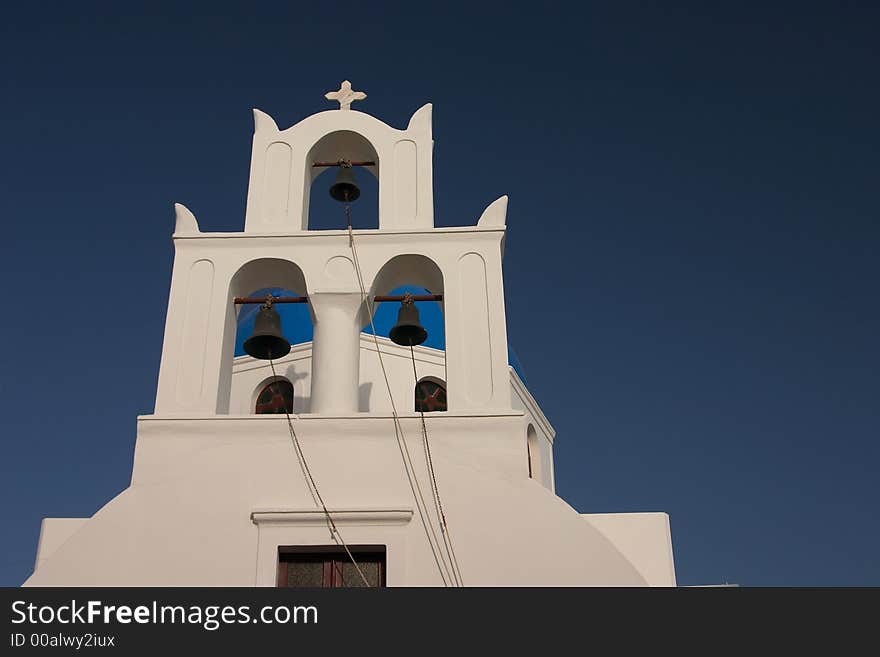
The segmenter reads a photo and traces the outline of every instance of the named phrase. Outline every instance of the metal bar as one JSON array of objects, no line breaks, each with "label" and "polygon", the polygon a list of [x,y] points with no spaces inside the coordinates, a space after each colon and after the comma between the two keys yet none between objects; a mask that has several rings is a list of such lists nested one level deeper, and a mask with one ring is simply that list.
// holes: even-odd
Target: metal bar
[{"label": "metal bar", "polygon": [[[308,303],[308,296],[285,297],[272,297],[273,304],[284,303]],[[235,305],[250,304],[262,304],[266,302],[266,297],[237,297],[232,300]],[[386,302],[401,302],[405,299],[405,295],[377,295],[372,300],[377,303]],[[411,295],[412,300],[417,302],[428,301],[443,301],[443,295]]]},{"label": "metal bar", "polygon": [[[340,166],[340,162],[338,161],[336,162],[317,162],[313,163],[313,167],[327,167]],[[351,166],[375,166],[375,162],[371,161],[353,161],[348,163]]]},{"label": "metal bar", "polygon": [[[405,296],[403,295],[378,295],[372,300],[375,302],[400,302],[404,300]],[[411,295],[412,301],[443,301],[443,295]]]},{"label": "metal bar", "polygon": [[[297,297],[272,297],[273,304],[282,303],[308,303],[308,296],[299,296]],[[249,304],[262,304],[266,302],[266,297],[236,297],[233,301],[234,305]]]}]

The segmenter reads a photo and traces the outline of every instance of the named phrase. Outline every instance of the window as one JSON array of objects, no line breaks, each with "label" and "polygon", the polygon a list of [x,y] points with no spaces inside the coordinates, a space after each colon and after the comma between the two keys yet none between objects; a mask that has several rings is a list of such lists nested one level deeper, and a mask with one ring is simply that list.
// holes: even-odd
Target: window
[{"label": "window", "polygon": [[256,414],[280,414],[293,412],[293,386],[288,380],[280,379],[269,383],[262,389],[257,398],[255,410]]},{"label": "window", "polygon": [[[318,587],[323,588],[365,587],[364,582],[345,550],[335,546],[324,548],[309,546],[308,548],[288,547],[280,547],[277,586],[284,588]],[[352,555],[371,588],[385,587],[385,546],[350,546]]]},{"label": "window", "polygon": [[533,425],[529,424],[527,428],[527,442],[528,472],[530,478],[543,479],[541,455],[538,441],[538,437]]},{"label": "window", "polygon": [[415,411],[422,412],[447,411],[447,399],[445,387],[439,382],[429,379],[425,379],[417,383],[415,393]]}]

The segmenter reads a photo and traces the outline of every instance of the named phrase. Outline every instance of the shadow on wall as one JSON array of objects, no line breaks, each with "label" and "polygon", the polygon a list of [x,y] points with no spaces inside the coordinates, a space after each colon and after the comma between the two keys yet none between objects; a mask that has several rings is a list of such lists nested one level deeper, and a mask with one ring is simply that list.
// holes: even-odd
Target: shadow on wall
[{"label": "shadow on wall", "polygon": [[[270,408],[266,408],[267,404],[276,400],[271,399],[277,394],[272,394],[267,398],[260,400],[264,392],[275,383],[282,382],[289,384],[291,396],[292,403],[288,408],[294,413],[305,413],[309,411],[310,398],[307,384],[304,380],[308,378],[308,374],[297,369],[299,365],[297,362],[276,363],[274,376],[266,372],[267,376],[255,387],[250,401],[249,412],[262,413],[279,413],[284,412],[277,403],[272,404]],[[268,392],[281,393],[280,389]]]},{"label": "shadow on wall", "polygon": [[370,412],[370,403],[373,385],[372,381],[360,384],[359,389],[359,412]]}]

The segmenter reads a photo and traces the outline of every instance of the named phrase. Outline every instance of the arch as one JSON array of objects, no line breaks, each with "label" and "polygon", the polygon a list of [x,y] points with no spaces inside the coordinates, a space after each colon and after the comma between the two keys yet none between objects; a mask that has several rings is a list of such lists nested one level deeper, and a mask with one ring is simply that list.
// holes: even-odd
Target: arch
[{"label": "arch", "polygon": [[[334,167],[313,167],[314,162],[335,162],[339,160],[358,162],[374,161],[375,166],[355,167],[353,171],[363,194],[353,205],[352,223],[355,228],[379,228],[379,184],[371,184],[364,172],[368,171],[380,184],[380,158],[374,144],[360,133],[349,130],[337,130],[325,134],[315,142],[306,154],[303,200],[303,229],[345,229],[342,210],[338,202],[330,198],[327,191],[333,183],[338,169]],[[339,216],[339,222],[315,220],[312,216],[315,210],[322,214]],[[312,208],[312,191],[320,192]],[[321,176],[326,185],[315,185]]]},{"label": "arch", "polygon": [[[372,172],[382,178],[378,192],[379,222],[381,228],[433,228],[432,154],[431,104],[426,104],[415,113],[404,130],[394,128],[361,111],[328,110],[314,114],[283,130],[265,113],[256,111],[252,164],[247,203],[246,232],[276,232],[280,229],[309,230],[309,191],[319,171],[313,171],[312,164],[319,155],[324,160],[335,161],[341,158],[376,160],[381,166]],[[355,212],[355,221],[363,213]],[[283,146],[291,148],[289,154]]]},{"label": "arch", "polygon": [[286,377],[274,376],[262,382],[255,390],[251,406],[256,414],[274,414],[293,413],[294,407],[294,386]]},{"label": "arch", "polygon": [[527,447],[528,467],[529,477],[543,482],[542,460],[537,433],[533,425],[530,423],[527,428],[527,439],[526,443]]},{"label": "arch", "polygon": [[[444,274],[435,261],[424,255],[416,253],[403,253],[388,259],[372,277],[369,293],[370,297],[389,294],[399,295],[408,292],[415,294],[444,294]],[[420,301],[416,303],[422,325],[428,330],[428,338],[423,347],[442,352],[429,357],[434,363],[429,371],[442,375],[443,379],[419,376],[419,381],[426,379],[434,380],[448,390],[445,381],[447,377],[445,360],[446,322],[443,302]],[[400,305],[395,303],[380,303],[373,306],[375,327],[378,335],[388,336],[391,327],[396,323]],[[406,362],[407,375],[413,388],[407,388],[415,392],[417,384],[412,375],[412,365]],[[366,315],[364,331],[369,334],[373,331]],[[407,406],[414,402],[404,399],[398,402]],[[409,362],[410,356],[408,348],[404,355]],[[442,361],[437,362],[437,356],[441,356]]]},{"label": "arch", "polygon": [[242,264],[231,279],[229,292],[230,300],[236,296],[243,296],[249,292],[256,289],[277,287],[291,290],[299,294],[307,295],[307,288],[304,274],[299,266],[290,260],[274,258],[259,258]]},{"label": "arch", "polygon": [[[371,298],[377,295],[396,294],[408,291],[414,294],[445,294],[443,272],[433,259],[420,254],[399,254],[385,262],[374,277],[369,294]],[[396,319],[397,309],[390,304],[377,304],[374,310],[376,318],[380,313]],[[435,303],[439,306],[442,315],[441,324],[445,341],[446,330],[445,321],[444,302],[416,302],[422,314],[429,305]],[[368,323],[365,331],[370,329]]]},{"label": "arch", "polygon": [[[401,254],[393,257],[384,263],[373,279],[370,291],[371,296],[387,294],[395,288],[407,285],[413,285],[421,287],[433,294],[444,294],[444,279],[443,272],[433,259],[421,254]],[[441,308],[444,302],[440,302]]]},{"label": "arch", "polygon": [[233,298],[245,296],[256,290],[275,289],[289,290],[298,295],[307,295],[306,280],[301,268],[295,263],[289,260],[274,258],[258,258],[242,264],[230,280],[227,296],[221,353],[220,378],[218,389],[218,414],[228,413],[231,390],[232,364],[234,356],[238,319],[242,308],[233,304]]},{"label": "arch", "polygon": [[437,377],[427,376],[422,378],[415,384],[414,405],[416,412],[434,412],[447,411],[448,407],[445,382]]}]

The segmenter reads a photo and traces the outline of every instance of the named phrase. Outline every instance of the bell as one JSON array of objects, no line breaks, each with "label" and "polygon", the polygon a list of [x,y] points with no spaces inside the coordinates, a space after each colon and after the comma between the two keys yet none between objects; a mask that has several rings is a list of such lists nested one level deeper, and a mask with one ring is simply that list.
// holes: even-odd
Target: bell
[{"label": "bell", "polygon": [[340,202],[351,202],[356,200],[360,195],[360,190],[356,183],[353,167],[349,166],[340,165],[337,174],[335,182],[331,187],[329,191],[332,198]]},{"label": "bell", "polygon": [[405,346],[414,346],[422,344],[427,338],[428,334],[425,328],[420,324],[418,311],[414,304],[411,300],[409,303],[403,302],[399,311],[397,323],[391,330],[389,334],[390,339],[397,344]]},{"label": "bell", "polygon": [[281,319],[279,314],[269,303],[261,307],[255,319],[253,335],[245,341],[243,346],[246,353],[254,358],[264,360],[270,359],[275,360],[290,353],[291,345],[283,335],[281,329]]}]

